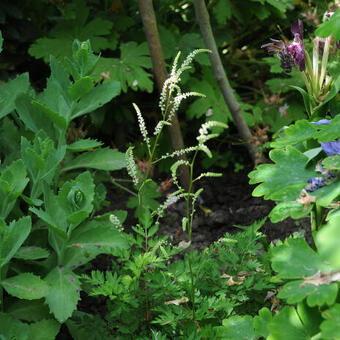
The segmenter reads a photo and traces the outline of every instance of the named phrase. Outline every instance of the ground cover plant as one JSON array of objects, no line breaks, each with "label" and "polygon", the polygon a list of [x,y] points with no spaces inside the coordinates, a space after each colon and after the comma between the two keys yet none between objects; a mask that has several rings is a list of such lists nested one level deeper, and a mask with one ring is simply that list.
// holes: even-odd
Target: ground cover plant
[{"label": "ground cover plant", "polygon": [[[160,113],[151,118],[142,99],[144,94],[153,90],[150,58],[146,43],[140,35],[131,40],[138,18],[127,16],[139,7],[133,2],[70,1],[55,4],[62,15],[59,22],[47,26],[50,31],[32,44],[29,54],[47,61],[50,74],[45,83],[31,84],[28,73],[18,74],[0,86],[0,339],[7,339],[332,339],[340,338],[340,306],[339,302],[340,258],[338,246],[340,218],[339,210],[340,184],[339,54],[338,50],[340,13],[337,5],[330,2],[315,32],[306,37],[302,19],[291,20],[291,36],[258,43],[269,55],[264,60],[275,77],[266,81],[276,104],[263,92],[262,100],[255,96],[247,103],[244,96],[235,94],[246,122],[253,131],[253,137],[243,142],[256,144],[260,153],[255,160],[255,168],[249,172],[250,184],[256,185],[252,195],[276,202],[270,214],[248,226],[237,225],[238,232],[228,232],[203,250],[198,250],[193,241],[195,215],[201,210],[206,214],[210,213],[203,203],[202,179],[221,177],[214,164],[224,157],[216,146],[225,138],[233,138],[233,124],[227,108],[215,80],[211,75],[208,56],[216,52],[205,49],[198,33],[189,33],[182,52],[164,48],[169,74],[162,86],[157,106]],[[120,102],[128,107],[117,116],[133,111],[141,138],[122,139],[119,149],[105,146],[90,124],[104,125],[113,102],[121,109]],[[295,219],[310,217],[311,237],[306,238],[302,232],[293,234],[284,240],[269,241],[261,229],[268,219],[276,223],[289,217]],[[269,1],[248,1],[251,10],[246,19],[265,21],[271,13],[286,19],[285,9],[295,9],[290,0],[280,3]],[[161,233],[163,220],[169,209],[182,201],[185,207],[180,231],[185,237],[180,243]],[[190,21],[190,4],[168,1],[168,5],[155,3],[160,21],[160,36],[165,42],[179,31],[164,28],[166,7],[180,14],[181,25]],[[221,0],[209,3],[216,21],[223,27],[233,16],[236,24],[243,23],[242,4]],[[168,145],[167,129],[183,107],[190,113],[182,122],[186,144],[183,149],[173,151]],[[125,192],[127,197],[125,209],[113,208],[107,200],[109,184]],[[119,28],[114,34],[105,10],[114,13]],[[202,118],[192,129],[184,129],[196,114]],[[190,180],[184,184],[180,177],[185,166]],[[157,179],[163,172],[168,178],[159,185]],[[134,122],[133,116],[129,113],[125,122]],[[112,55],[119,43],[121,53]],[[236,160],[238,156],[229,154],[229,161]],[[132,99],[131,90],[136,91],[136,101]],[[2,53],[3,41],[1,34],[0,49]]]}]

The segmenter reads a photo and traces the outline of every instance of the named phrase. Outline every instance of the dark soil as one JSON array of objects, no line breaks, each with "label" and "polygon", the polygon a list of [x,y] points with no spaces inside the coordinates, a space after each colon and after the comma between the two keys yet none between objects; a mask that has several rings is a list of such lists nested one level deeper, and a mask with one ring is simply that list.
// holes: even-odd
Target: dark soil
[{"label": "dark soil", "polygon": [[[201,250],[221,237],[226,233],[233,233],[241,230],[234,225],[245,226],[249,226],[254,222],[265,218],[276,204],[271,201],[266,201],[259,197],[253,197],[252,192],[255,186],[249,185],[249,181],[248,174],[250,170],[246,170],[236,173],[232,171],[225,172],[222,177],[206,178],[199,183],[204,190],[200,196],[201,200],[200,204],[197,204],[196,213],[193,223],[192,242],[193,247]],[[182,218],[186,213],[186,204],[184,200],[174,204],[167,209],[165,217],[160,220],[159,234],[164,235],[168,235],[168,240],[174,244],[176,244],[183,240],[187,240],[187,233],[182,232]],[[268,218],[260,231],[266,235],[268,242],[274,241],[278,239],[284,240],[286,237],[295,232],[300,232],[305,233],[306,239],[310,239],[310,235],[309,218],[298,220],[287,219],[278,223],[271,223]],[[117,192],[118,188],[112,188],[109,194],[109,200],[111,201],[110,210],[119,209],[126,209],[125,204],[128,198],[124,192]],[[136,223],[133,217],[133,212],[129,210],[129,215],[126,226]],[[162,200],[166,199],[165,194]]]}]

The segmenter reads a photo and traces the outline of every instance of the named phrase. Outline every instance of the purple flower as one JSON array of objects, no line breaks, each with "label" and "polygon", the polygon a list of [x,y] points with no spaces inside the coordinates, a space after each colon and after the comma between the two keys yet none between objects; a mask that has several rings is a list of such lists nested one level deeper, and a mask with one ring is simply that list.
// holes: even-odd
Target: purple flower
[{"label": "purple flower", "polygon": [[[328,156],[333,155],[339,155],[340,153],[340,141],[331,141],[329,142],[324,142],[326,143],[320,142],[320,143],[323,150]],[[316,122],[313,122],[313,124],[318,125],[326,125],[330,123],[331,121],[327,119],[322,119]]]},{"label": "purple flower", "polygon": [[281,40],[271,39],[272,42],[261,46],[261,48],[266,48],[269,53],[272,54],[276,52],[281,62],[280,67],[289,74],[295,62],[295,64],[302,72],[305,67],[305,54],[303,42],[303,24],[301,20],[297,20],[291,24],[291,31],[294,36],[293,42],[287,45]]},{"label": "purple flower", "polygon": [[294,60],[296,65],[299,67],[300,71],[303,71],[305,67],[305,54],[303,40],[303,25],[302,21],[299,19],[291,24],[291,31],[294,36],[294,38],[293,42],[286,47],[289,53],[290,53]]}]

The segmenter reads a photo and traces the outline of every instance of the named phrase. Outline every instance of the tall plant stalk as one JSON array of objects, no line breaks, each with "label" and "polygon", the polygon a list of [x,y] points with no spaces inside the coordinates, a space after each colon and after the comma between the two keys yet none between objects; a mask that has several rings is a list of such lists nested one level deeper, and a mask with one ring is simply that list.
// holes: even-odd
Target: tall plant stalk
[{"label": "tall plant stalk", "polygon": [[243,140],[253,161],[259,158],[258,148],[250,142],[252,135],[246,122],[242,114],[240,105],[237,101],[235,97],[224,69],[216,44],[211,26],[209,14],[204,0],[194,0],[194,3],[196,18],[199,25],[206,48],[212,51],[209,57],[210,57],[211,65],[216,79],[225,101],[229,109],[240,136]]},{"label": "tall plant stalk", "polygon": [[[152,0],[139,0],[138,3],[141,16],[150,52],[153,67],[153,71],[159,92],[161,91],[164,83],[168,76],[158,31],[156,18],[153,6]],[[172,146],[175,151],[180,150],[184,148],[184,143],[177,115],[176,113],[172,119],[171,124],[168,128],[171,140]],[[182,186],[187,190],[189,187],[189,170],[187,166],[183,165],[180,168],[179,176]],[[185,155],[181,155],[179,159],[186,159]]]}]

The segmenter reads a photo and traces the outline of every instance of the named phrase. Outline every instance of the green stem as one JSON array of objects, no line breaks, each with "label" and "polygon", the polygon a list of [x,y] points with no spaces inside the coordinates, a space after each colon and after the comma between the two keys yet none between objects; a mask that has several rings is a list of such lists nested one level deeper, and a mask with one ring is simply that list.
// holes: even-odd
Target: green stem
[{"label": "green stem", "polygon": [[134,196],[137,196],[137,194],[124,186],[118,183],[117,180],[112,177],[111,178],[111,183],[123,190],[129,193]]},{"label": "green stem", "polygon": [[[191,290],[192,306],[192,310],[193,320],[195,320],[195,295],[194,278],[192,266],[192,248],[191,244],[192,240],[192,228],[193,220],[191,215],[190,217],[190,202],[191,192],[193,185],[193,174],[194,164],[196,157],[198,153],[198,150],[196,150],[194,155],[192,161],[189,166],[190,174],[190,179],[188,191],[186,199],[186,209],[188,228],[189,251],[188,256],[188,261],[191,280]],[[195,208],[192,205],[191,209]]]}]

